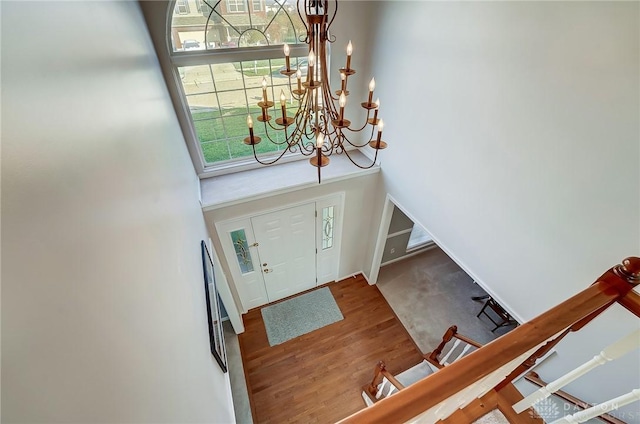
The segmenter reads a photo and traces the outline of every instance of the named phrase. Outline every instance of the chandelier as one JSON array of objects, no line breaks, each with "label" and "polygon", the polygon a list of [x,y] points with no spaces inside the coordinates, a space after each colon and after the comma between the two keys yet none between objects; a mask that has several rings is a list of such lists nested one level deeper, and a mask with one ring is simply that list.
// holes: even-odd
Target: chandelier
[{"label": "chandelier", "polygon": [[[336,41],[329,30],[337,12],[337,0],[299,0],[298,5],[298,13],[306,28],[306,35],[301,41],[308,45],[308,72],[303,82],[301,69],[292,69],[290,65],[290,47],[284,44],[285,69],[279,72],[289,78],[289,96],[282,90],[280,94],[280,110],[273,113],[280,116],[274,120],[269,114],[270,110],[276,103],[267,97],[267,80],[263,77],[262,86],[262,101],[258,103],[262,113],[256,119],[264,124],[266,136],[270,142],[283,147],[282,152],[272,160],[261,160],[256,153],[256,145],[261,142],[261,138],[254,134],[252,115],[246,117],[250,136],[244,139],[244,143],[252,146],[255,160],[264,165],[270,165],[281,159],[285,153],[298,151],[309,158],[310,165],[317,167],[318,183],[321,183],[321,168],[329,164],[331,155],[344,153],[353,164],[362,169],[371,168],[376,162],[379,150],[386,148],[387,144],[382,140],[383,120],[378,118],[379,100],[373,101],[373,94],[375,87],[375,78],[370,81],[367,101],[360,104],[367,112],[362,126],[354,126],[351,121],[345,118],[344,111],[349,93],[347,87],[349,78],[357,72],[351,66],[352,45],[350,40],[346,48],[346,66],[339,69],[341,81],[340,90],[333,91],[329,84],[328,58],[329,52],[328,45]],[[348,147],[361,148],[368,145],[375,150],[375,156],[369,165],[358,164],[349,153]],[[372,131],[366,142],[359,144],[349,139],[353,134],[362,132],[368,128]],[[287,115],[286,103],[290,99],[297,102],[298,107],[292,115]],[[279,142],[269,135],[275,131],[282,131],[285,138]],[[296,75],[295,89],[291,78]],[[378,131],[374,138],[376,126]]]}]

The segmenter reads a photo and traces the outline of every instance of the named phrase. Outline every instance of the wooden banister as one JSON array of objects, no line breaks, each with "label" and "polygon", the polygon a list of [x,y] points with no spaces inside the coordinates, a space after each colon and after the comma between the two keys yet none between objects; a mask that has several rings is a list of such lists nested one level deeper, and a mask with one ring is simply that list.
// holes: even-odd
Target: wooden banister
[{"label": "wooden banister", "polygon": [[607,305],[622,298],[640,282],[640,258],[627,258],[623,265],[619,265],[606,272],[591,286],[539,316],[435,373],[415,383],[393,396],[384,399],[371,406],[344,419],[340,423],[378,423],[382,424],[406,422],[462,390],[505,365],[532,350],[545,341],[550,339],[582,319],[602,310]]},{"label": "wooden banister", "polygon": [[618,300],[618,303],[624,307],[632,313],[637,317],[640,318],[640,295],[634,290],[630,291],[623,297]]},{"label": "wooden banister", "polygon": [[385,370],[382,371],[382,375],[399,391],[405,388],[403,384],[398,381],[392,374],[385,369]]},{"label": "wooden banister", "polygon": [[368,393],[372,396],[372,399],[375,399],[378,392],[378,387],[381,383],[384,377],[399,391],[405,388],[391,373],[386,370],[386,366],[384,361],[379,361],[376,365],[374,369],[374,377],[370,385],[366,389]]},{"label": "wooden banister", "polygon": [[[565,401],[570,403],[582,409],[586,409],[594,406],[577,398],[561,390],[557,390],[554,394]],[[525,379],[530,382],[540,387],[544,387],[548,384],[542,380],[537,373],[531,371],[525,375]],[[625,424],[624,422],[608,414],[604,414],[598,417],[598,418],[605,422],[609,424]]]}]

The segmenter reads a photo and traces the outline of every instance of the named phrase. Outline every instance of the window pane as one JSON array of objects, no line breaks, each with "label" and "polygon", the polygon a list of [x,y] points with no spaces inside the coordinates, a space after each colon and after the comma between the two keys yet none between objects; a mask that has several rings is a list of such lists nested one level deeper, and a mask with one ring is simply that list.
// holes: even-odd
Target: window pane
[{"label": "window pane", "polygon": [[[196,120],[194,119],[194,125],[198,138],[201,143],[206,142],[218,140],[226,138],[223,123],[221,119],[204,119]],[[198,115],[194,114],[194,118],[197,116]],[[206,115],[204,112],[202,115]]]},{"label": "window pane", "polygon": [[213,84],[211,69],[211,65],[202,65],[200,66],[187,66],[178,68],[180,78],[182,82],[185,94],[201,93],[210,92],[214,92],[215,88]]},{"label": "window pane", "polygon": [[238,263],[240,267],[241,273],[244,274],[251,272],[254,270],[251,256],[247,242],[246,238],[245,229],[240,229],[230,233],[234,247],[237,257]]},{"label": "window pane", "polygon": [[333,246],[334,230],[334,206],[331,206],[323,208],[322,213],[322,249],[325,250],[330,248]]},{"label": "window pane", "polygon": [[274,3],[263,0],[177,0],[173,15],[171,36],[174,51],[181,51],[258,46],[288,43],[292,44],[299,43],[299,37],[305,34],[304,26],[296,10],[296,0],[284,0]]},{"label": "window pane", "polygon": [[219,106],[216,93],[212,93],[208,94],[187,96],[187,101],[194,121],[206,119],[219,118],[220,114]]}]

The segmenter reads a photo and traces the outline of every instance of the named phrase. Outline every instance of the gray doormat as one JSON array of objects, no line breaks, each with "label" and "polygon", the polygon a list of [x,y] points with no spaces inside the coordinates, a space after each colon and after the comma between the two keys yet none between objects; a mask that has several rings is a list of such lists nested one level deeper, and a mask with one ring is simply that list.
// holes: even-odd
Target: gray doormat
[{"label": "gray doormat", "polygon": [[270,346],[274,346],[333,323],[344,319],[342,314],[329,289],[325,287],[279,303],[265,307],[261,311]]}]

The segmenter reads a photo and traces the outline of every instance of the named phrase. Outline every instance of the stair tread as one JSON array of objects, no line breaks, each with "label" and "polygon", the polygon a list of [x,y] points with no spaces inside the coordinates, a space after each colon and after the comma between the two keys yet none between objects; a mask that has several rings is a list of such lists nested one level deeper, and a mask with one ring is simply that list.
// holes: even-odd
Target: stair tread
[{"label": "stair tread", "polygon": [[509,424],[509,422],[503,414],[497,409],[491,411],[477,420],[472,423],[474,424]]},{"label": "stair tread", "polygon": [[425,360],[420,363],[409,369],[404,371],[394,377],[405,387],[407,387],[433,373],[433,370],[430,364]]}]

